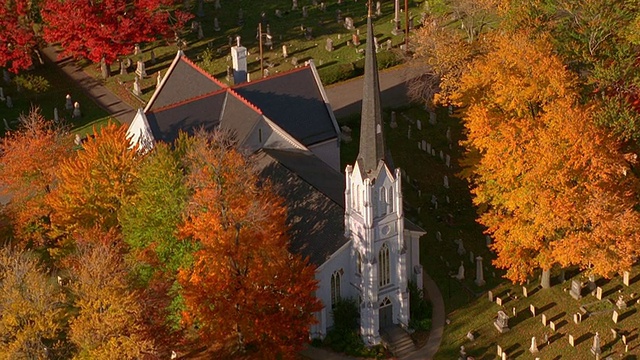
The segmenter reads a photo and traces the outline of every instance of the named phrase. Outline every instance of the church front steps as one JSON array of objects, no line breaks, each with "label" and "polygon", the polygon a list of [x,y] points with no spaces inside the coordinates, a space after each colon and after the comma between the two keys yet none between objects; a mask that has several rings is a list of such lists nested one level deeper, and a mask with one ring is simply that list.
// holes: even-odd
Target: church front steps
[{"label": "church front steps", "polygon": [[392,352],[395,357],[401,358],[412,353],[417,350],[417,349],[413,341],[407,332],[400,327],[395,326],[393,327],[387,328],[381,331],[382,335],[381,335],[384,342],[387,346],[388,350]]}]

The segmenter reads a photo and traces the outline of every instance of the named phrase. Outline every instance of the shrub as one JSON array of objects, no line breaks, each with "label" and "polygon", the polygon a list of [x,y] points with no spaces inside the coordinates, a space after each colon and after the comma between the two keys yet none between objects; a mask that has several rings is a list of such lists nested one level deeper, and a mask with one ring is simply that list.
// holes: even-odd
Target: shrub
[{"label": "shrub", "polygon": [[432,307],[431,303],[425,300],[423,295],[423,291],[418,288],[415,282],[409,282],[408,286],[410,294],[410,321],[409,326],[415,330],[424,331],[428,331],[431,326]]},{"label": "shrub", "polygon": [[354,66],[351,62],[346,64],[336,64],[325,67],[318,69],[318,73],[322,82],[324,86],[346,80],[355,76],[354,73]]}]

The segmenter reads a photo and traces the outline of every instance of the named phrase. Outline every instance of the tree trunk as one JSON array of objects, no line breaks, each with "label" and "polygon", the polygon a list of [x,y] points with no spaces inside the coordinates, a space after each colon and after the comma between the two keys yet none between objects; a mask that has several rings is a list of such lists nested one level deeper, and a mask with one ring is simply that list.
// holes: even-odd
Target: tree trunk
[{"label": "tree trunk", "polygon": [[550,284],[550,276],[551,274],[550,269],[543,269],[541,277],[540,284],[543,289],[547,289],[551,287]]}]

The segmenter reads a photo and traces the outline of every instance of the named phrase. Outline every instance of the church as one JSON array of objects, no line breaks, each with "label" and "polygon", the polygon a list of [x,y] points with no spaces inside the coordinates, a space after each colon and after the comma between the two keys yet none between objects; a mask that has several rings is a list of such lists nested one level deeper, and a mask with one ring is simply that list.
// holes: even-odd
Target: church
[{"label": "church", "polygon": [[359,152],[356,162],[346,167],[344,174],[340,172],[340,130],[313,62],[286,72],[255,81],[226,86],[198,67],[179,51],[146,107],[138,110],[127,132],[131,140],[151,149],[156,141],[172,142],[180,131],[191,132],[197,129],[227,129],[235,135],[239,149],[256,157],[261,177],[269,178],[287,205],[291,240],[291,251],[302,255],[315,265],[319,287],[315,293],[325,306],[316,315],[318,322],[309,329],[311,338],[323,338],[333,325],[332,308],[340,298],[353,298],[360,306],[360,332],[365,344],[374,345],[381,343],[380,330],[392,326],[409,327],[409,302],[408,281],[415,281],[421,289],[423,269],[419,261],[419,238],[426,232],[404,217],[401,172],[395,168],[385,143],[376,55],[372,19],[367,18],[367,35]]}]

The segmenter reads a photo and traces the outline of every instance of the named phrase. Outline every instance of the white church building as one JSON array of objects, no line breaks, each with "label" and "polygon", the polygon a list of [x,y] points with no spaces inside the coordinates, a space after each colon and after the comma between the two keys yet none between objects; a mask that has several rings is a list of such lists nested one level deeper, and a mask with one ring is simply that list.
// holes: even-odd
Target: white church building
[{"label": "white church building", "polygon": [[[319,285],[316,294],[325,307],[316,314],[318,322],[311,327],[311,337],[323,338],[333,324],[332,307],[340,298],[352,298],[359,304],[361,335],[366,344],[380,344],[380,330],[392,326],[407,327],[409,322],[409,302],[408,281],[414,281],[422,288],[422,267],[419,261],[419,238],[426,232],[404,217],[400,169],[394,168],[385,142],[376,55],[373,41],[366,41],[366,49],[359,153],[355,164],[347,166],[344,175],[340,171],[340,130],[313,62],[287,72],[255,81],[226,86],[198,67],[179,51],[146,107],[138,111],[128,130],[131,139],[151,148],[156,141],[172,142],[180,131],[191,132],[199,128],[212,130],[218,128],[229,129],[235,134],[239,148],[257,158],[261,175],[270,179],[287,204],[291,239],[291,250],[304,256],[317,266],[316,275]],[[372,20],[367,18],[367,40],[374,38]]]}]

